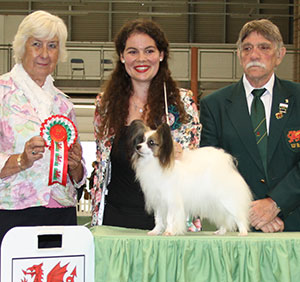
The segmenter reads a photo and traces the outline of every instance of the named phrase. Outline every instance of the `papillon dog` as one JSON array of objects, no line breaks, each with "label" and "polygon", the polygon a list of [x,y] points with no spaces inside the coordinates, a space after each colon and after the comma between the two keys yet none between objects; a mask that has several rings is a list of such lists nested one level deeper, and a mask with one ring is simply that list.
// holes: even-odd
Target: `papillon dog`
[{"label": "papillon dog", "polygon": [[134,120],[129,127],[129,151],[131,155],[132,165],[145,197],[145,207],[148,213],[154,212],[155,220],[155,227],[147,234],[152,235],[177,235],[184,234],[186,230],[186,220],[190,216],[206,218],[218,228],[215,234],[223,235],[228,231],[234,231],[238,229],[240,235],[247,235],[249,228],[248,214],[252,197],[249,187],[237,170],[234,158],[223,150],[212,147],[205,147],[193,150],[183,150],[179,159],[174,159],[174,144],[169,126],[163,123],[155,130],[151,130],[140,120]]}]

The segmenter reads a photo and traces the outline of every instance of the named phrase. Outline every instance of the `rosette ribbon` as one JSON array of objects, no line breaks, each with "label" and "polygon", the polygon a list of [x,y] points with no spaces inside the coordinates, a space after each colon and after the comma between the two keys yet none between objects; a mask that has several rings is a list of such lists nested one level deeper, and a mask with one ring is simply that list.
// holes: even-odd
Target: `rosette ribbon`
[{"label": "rosette ribbon", "polygon": [[46,147],[50,148],[50,157],[49,180],[48,185],[51,185],[55,183],[58,183],[66,186],[67,179],[68,157],[68,152],[72,145],[75,143],[78,136],[78,132],[76,127],[72,121],[68,118],[64,116],[60,115],[53,115],[45,120],[42,124],[40,130],[40,134],[43,138],[45,142]]}]

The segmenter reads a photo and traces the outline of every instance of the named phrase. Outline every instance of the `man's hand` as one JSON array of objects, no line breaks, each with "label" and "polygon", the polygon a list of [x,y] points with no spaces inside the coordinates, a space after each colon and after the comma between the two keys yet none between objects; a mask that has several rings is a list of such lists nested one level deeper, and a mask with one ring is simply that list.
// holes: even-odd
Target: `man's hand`
[{"label": "man's hand", "polygon": [[270,198],[267,198],[258,200],[252,202],[250,212],[250,222],[253,227],[258,230],[260,229],[267,224],[273,221],[276,217],[280,211],[275,202]]},{"label": "man's hand", "polygon": [[275,217],[275,219],[265,225],[261,228],[262,231],[266,233],[281,232],[284,230],[284,223],[279,217]]}]

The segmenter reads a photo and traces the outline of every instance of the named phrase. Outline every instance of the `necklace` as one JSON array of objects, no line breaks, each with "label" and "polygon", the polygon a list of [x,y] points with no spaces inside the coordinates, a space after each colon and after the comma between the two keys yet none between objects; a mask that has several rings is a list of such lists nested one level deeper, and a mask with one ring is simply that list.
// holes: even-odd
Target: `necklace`
[{"label": "necklace", "polygon": [[135,110],[141,112],[139,113],[143,113],[143,108],[139,107],[135,102],[133,98],[132,100],[134,105],[134,108]]}]

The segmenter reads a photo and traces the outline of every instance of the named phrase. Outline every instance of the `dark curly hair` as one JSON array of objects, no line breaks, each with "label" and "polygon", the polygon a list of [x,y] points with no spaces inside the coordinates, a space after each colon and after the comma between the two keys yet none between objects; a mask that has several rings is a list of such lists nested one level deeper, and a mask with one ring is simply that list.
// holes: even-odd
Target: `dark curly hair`
[{"label": "dark curly hair", "polygon": [[164,101],[164,81],[166,85],[168,105],[175,105],[179,114],[180,122],[186,123],[187,115],[180,97],[179,90],[175,82],[172,78],[168,65],[169,51],[169,44],[164,33],[156,23],[150,20],[142,19],[137,19],[126,23],[120,30],[115,39],[115,47],[118,57],[115,68],[110,78],[105,87],[104,93],[101,98],[101,106],[97,108],[102,123],[98,129],[98,134],[100,138],[106,135],[107,132],[114,133],[118,136],[126,123],[129,112],[129,99],[133,92],[133,88],[130,76],[126,72],[124,64],[120,62],[120,57],[124,52],[127,40],[132,34],[137,33],[147,34],[154,40],[159,51],[164,53],[164,59],[160,64],[158,72],[152,80],[149,87],[147,101],[145,106],[149,111],[146,122],[148,126],[154,129],[163,122],[165,112]]}]

